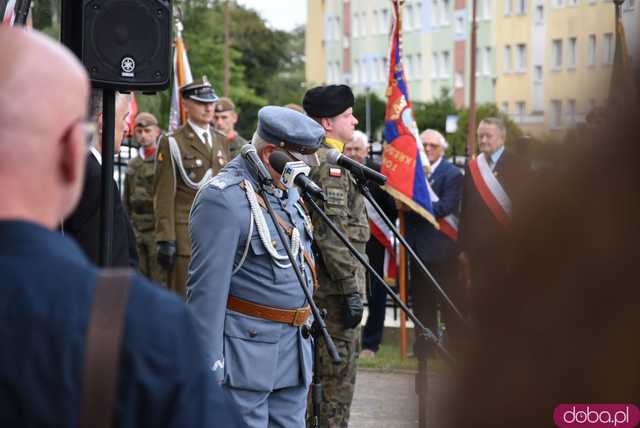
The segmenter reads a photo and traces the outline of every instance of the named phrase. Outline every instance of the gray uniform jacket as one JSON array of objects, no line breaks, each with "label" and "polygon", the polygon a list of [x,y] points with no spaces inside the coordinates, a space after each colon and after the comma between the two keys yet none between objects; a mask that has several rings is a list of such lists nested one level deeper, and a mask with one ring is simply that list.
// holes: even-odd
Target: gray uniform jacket
[{"label": "gray uniform jacket", "polygon": [[[190,216],[190,227],[192,243],[192,257],[189,268],[187,302],[195,315],[204,344],[207,361],[219,381],[223,381],[227,387],[259,391],[269,391],[309,383],[312,365],[311,342],[302,337],[300,328],[244,315],[226,308],[229,295],[255,303],[283,309],[293,309],[305,306],[307,302],[292,267],[282,268],[277,266],[260,239],[255,222],[250,238],[250,206],[244,189],[239,185],[243,179],[249,180],[257,192],[258,186],[244,159],[238,156],[198,192]],[[268,195],[276,214],[299,230],[302,247],[311,252],[311,233],[306,230],[303,216],[294,191],[290,191],[288,200]],[[273,223],[266,210],[261,208],[275,248],[280,255],[287,256]],[[313,291],[312,273],[299,251],[298,259],[308,288]],[[246,257],[238,271],[233,273],[242,259],[246,249]]]}]

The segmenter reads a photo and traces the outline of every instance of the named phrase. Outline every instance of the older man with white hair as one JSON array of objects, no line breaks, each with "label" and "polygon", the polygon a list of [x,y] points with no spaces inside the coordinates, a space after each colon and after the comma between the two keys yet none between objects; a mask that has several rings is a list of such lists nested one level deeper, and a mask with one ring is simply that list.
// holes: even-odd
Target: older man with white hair
[{"label": "older man with white hair", "polygon": [[[457,260],[458,251],[456,234],[444,225],[438,230],[430,223],[415,213],[408,213],[406,217],[406,236],[409,243],[436,279],[440,283],[457,305],[455,297],[459,290],[456,284]],[[442,133],[429,128],[419,135],[431,166],[428,176],[429,183],[436,197],[432,197],[434,215],[442,224],[444,219],[451,215],[457,215],[460,202],[463,177],[460,171],[443,156],[448,145]],[[429,328],[436,332],[437,322],[438,300],[431,282],[415,263],[410,263],[410,284],[413,294],[414,309],[419,319]],[[423,338],[417,336],[414,351],[419,360],[424,361],[430,356],[429,346]],[[447,307],[443,306],[443,318],[448,331],[455,330],[455,324]]]}]

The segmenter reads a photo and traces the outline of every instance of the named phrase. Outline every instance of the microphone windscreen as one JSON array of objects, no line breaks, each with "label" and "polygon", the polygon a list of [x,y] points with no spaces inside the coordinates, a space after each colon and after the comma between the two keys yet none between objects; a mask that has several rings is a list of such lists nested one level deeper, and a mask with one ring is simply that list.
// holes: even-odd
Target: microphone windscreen
[{"label": "microphone windscreen", "polygon": [[280,174],[282,173],[285,167],[286,163],[293,161],[284,153],[280,151],[274,151],[269,157],[269,163],[274,170]]},{"label": "microphone windscreen", "polygon": [[339,164],[338,163],[338,159],[340,158],[341,154],[338,150],[334,149],[331,149],[327,151],[327,155],[326,156],[328,163],[335,165]]}]

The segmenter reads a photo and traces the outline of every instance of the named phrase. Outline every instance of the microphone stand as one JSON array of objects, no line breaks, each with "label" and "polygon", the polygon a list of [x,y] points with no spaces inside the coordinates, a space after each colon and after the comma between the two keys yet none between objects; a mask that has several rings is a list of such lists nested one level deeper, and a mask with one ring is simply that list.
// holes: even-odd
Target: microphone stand
[{"label": "microphone stand", "polygon": [[262,184],[259,189],[259,193],[263,198],[266,208],[275,226],[277,232],[286,252],[299,283],[304,293],[314,318],[310,331],[303,329],[303,336],[308,337],[310,333],[314,337],[313,362],[313,373],[311,389],[312,393],[313,417],[313,426],[319,428],[319,419],[322,387],[321,387],[318,369],[318,340],[321,335],[327,348],[327,351],[334,364],[339,364],[341,360],[334,343],[327,329],[324,319],[326,313],[324,310],[320,312],[313,299],[311,293],[307,287],[303,278],[296,260],[291,252],[288,240],[278,221],[275,213]]},{"label": "microphone stand", "polygon": [[427,276],[431,280],[432,284],[440,295],[461,320],[464,325],[468,327],[468,322],[455,305],[417,255],[413,249],[384,212],[373,196],[367,184],[368,180],[360,177],[356,177],[356,181],[360,190],[360,191],[371,204],[386,224],[392,231],[402,244],[406,248],[413,259]]},{"label": "microphone stand", "polygon": [[415,327],[424,338],[429,342],[433,343],[442,356],[451,364],[455,364],[455,360],[451,354],[442,345],[432,331],[425,326],[413,313],[406,305],[386,283],[380,275],[371,267],[363,256],[358,252],[344,235],[320,208],[316,203],[309,195],[305,193],[305,199],[316,213],[318,213],[323,220],[329,227],[347,247],[350,251],[378,282],[384,288],[386,292],[394,301],[406,314],[413,322]]}]

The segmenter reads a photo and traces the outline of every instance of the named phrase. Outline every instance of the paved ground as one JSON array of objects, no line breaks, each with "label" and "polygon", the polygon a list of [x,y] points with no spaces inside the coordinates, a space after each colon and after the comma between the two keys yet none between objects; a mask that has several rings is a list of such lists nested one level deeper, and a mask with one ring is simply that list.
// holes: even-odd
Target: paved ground
[{"label": "paved ground", "polygon": [[[352,406],[349,426],[353,428],[414,428],[418,427],[417,397],[414,391],[414,375],[405,373],[390,373],[360,369],[357,375],[355,396]],[[430,373],[429,382],[430,391],[436,391],[440,380],[437,374]]]}]

